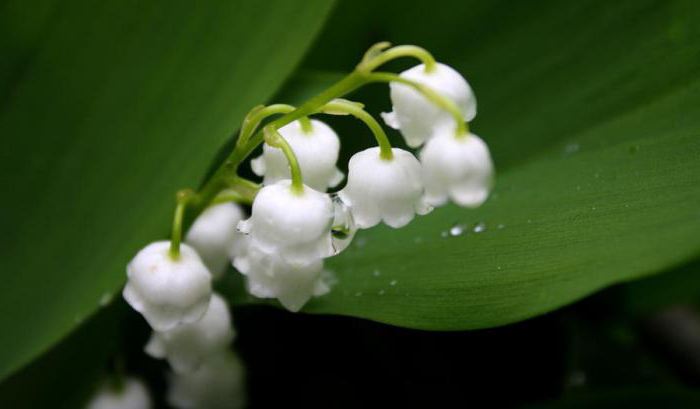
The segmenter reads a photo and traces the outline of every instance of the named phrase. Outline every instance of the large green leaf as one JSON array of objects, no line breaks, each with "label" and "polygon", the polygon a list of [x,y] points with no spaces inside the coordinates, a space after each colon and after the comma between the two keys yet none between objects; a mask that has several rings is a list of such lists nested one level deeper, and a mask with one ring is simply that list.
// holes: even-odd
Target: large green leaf
[{"label": "large green leaf", "polygon": [[0,132],[3,142],[3,171],[0,179],[5,190],[2,215],[3,239],[0,266],[3,280],[0,291],[0,379],[53,344],[96,309],[99,302],[115,293],[124,279],[124,265],[141,245],[165,235],[172,206],[173,192],[184,186],[196,186],[216,151],[250,107],[268,99],[294,67],[320,27],[332,2],[317,0],[299,3],[276,0],[261,3],[253,0],[184,2],[148,1],[100,1],[27,2],[17,0],[0,4]]},{"label": "large green leaf", "polygon": [[[352,249],[327,263],[339,280],[333,292],[311,303],[305,311],[353,315],[398,325],[437,330],[488,327],[520,320],[560,307],[608,285],[664,270],[700,256],[700,108],[700,26],[694,23],[700,16],[700,4],[683,1],[635,1],[609,2],[591,0],[580,2],[431,2],[429,13],[422,7],[391,8],[377,2],[357,13],[366,13],[359,23],[352,13],[360,8],[355,1],[341,4],[327,31],[305,65],[312,70],[337,70],[341,64],[351,68],[351,57],[333,44],[344,41],[353,54],[378,38],[425,45],[440,59],[457,67],[469,77],[481,104],[474,130],[490,143],[500,173],[492,199],[481,208],[473,211],[453,207],[441,208],[398,231],[383,227],[360,232]],[[452,237],[448,230],[456,224],[466,232]],[[471,231],[480,222],[486,227],[481,233]],[[347,136],[350,146],[359,138]]]}]

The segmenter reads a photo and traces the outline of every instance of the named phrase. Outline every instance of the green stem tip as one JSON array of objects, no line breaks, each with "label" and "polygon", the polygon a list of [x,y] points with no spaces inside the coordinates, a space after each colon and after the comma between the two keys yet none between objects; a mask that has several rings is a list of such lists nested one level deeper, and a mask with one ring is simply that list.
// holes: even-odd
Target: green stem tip
[{"label": "green stem tip", "polygon": [[180,246],[182,239],[183,221],[187,207],[190,201],[195,195],[193,191],[188,189],[179,191],[176,195],[176,206],[174,214],[171,235],[171,239],[169,253],[172,259],[176,260],[179,259],[180,253]]},{"label": "green stem tip", "polygon": [[388,138],[382,127],[373,116],[363,109],[363,105],[360,103],[338,98],[321,107],[319,111],[323,113],[334,115],[351,115],[365,123],[373,134],[380,148],[380,155],[382,159],[389,160],[393,159],[392,147]]},{"label": "green stem tip", "polygon": [[277,130],[274,125],[269,125],[264,128],[264,140],[271,146],[281,149],[289,164],[291,175],[291,189],[296,193],[303,193],[304,188],[301,170],[296,156],[293,150],[287,141]]}]

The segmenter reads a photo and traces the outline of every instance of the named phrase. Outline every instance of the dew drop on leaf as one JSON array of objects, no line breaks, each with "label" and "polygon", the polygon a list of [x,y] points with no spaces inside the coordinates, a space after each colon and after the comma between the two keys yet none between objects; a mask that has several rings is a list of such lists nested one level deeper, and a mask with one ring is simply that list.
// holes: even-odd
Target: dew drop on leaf
[{"label": "dew drop on leaf", "polygon": [[459,224],[456,224],[450,228],[449,231],[449,235],[453,237],[456,237],[462,235],[464,232],[464,226],[463,226]]}]

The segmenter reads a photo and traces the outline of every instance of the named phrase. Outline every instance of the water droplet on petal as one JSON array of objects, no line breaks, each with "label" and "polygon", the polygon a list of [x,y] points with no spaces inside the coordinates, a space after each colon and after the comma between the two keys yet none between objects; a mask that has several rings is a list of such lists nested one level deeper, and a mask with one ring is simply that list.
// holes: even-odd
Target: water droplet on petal
[{"label": "water droplet on petal", "polygon": [[357,230],[352,214],[349,208],[340,198],[336,193],[332,197],[334,209],[334,218],[331,231],[332,243],[335,255],[336,255],[344,250],[349,246],[353,239]]}]

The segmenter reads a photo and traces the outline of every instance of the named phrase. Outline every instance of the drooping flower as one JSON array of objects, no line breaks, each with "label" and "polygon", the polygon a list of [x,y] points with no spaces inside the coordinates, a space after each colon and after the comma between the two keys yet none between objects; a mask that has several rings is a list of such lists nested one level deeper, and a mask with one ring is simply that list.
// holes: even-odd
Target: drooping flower
[{"label": "drooping flower", "polygon": [[169,387],[167,393],[167,401],[172,407],[180,409],[235,409],[245,407],[244,369],[239,359],[232,352],[225,351],[211,356],[195,371],[184,373],[173,373],[169,378]]},{"label": "drooping flower", "polygon": [[[390,85],[390,94],[393,108],[393,112],[381,114],[388,125],[400,131],[408,146],[415,148],[423,144],[434,134],[439,131],[455,129],[454,118],[446,111],[427,99],[421,94],[410,86],[393,81]],[[401,77],[414,81],[429,87],[439,94],[453,101],[461,111],[465,121],[471,121],[476,115],[476,100],[471,88],[463,76],[452,68],[444,64],[438,63],[432,71],[426,73],[424,64],[415,66],[401,73]]]},{"label": "drooping flower", "polygon": [[249,293],[260,298],[276,298],[287,309],[294,312],[299,311],[312,296],[318,296],[327,293],[329,288],[323,279],[323,258],[316,258],[288,261],[275,252],[269,252],[255,245],[249,236],[243,236],[240,240],[233,258],[233,263],[237,270],[246,277],[246,285]]},{"label": "drooping flower", "polygon": [[288,262],[301,263],[314,259],[329,257],[333,254],[331,235],[331,226],[334,215],[333,205],[329,195],[316,191],[305,185],[302,192],[292,191],[290,180],[283,180],[274,184],[263,187],[258,193],[254,201],[250,218],[239,223],[238,230],[250,236],[251,244],[268,253],[276,253]]},{"label": "drooping flower", "polygon": [[[340,146],[340,142],[336,133],[325,123],[314,119],[311,123],[311,131],[305,132],[299,121],[295,121],[279,129],[280,133],[290,145],[296,156],[303,175],[305,184],[318,191],[325,192],[328,188],[337,186],[342,180],[345,175],[336,167]],[[251,167],[257,175],[264,176],[264,184],[268,185],[273,184],[281,180],[290,178],[290,171],[288,162],[282,151],[278,148],[265,144],[263,148],[263,155],[251,161]]]},{"label": "drooping flower", "polygon": [[134,378],[128,378],[123,380],[121,385],[112,385],[108,383],[104,384],[96,393],[87,405],[87,409],[150,409],[152,405],[151,397],[145,385],[141,381]]},{"label": "drooping flower", "polygon": [[145,349],[146,353],[156,358],[167,359],[174,371],[178,373],[195,371],[210,356],[228,348],[233,340],[234,334],[231,322],[231,315],[224,299],[217,294],[213,294],[207,311],[201,319],[193,323],[179,325],[172,330],[164,332],[154,331]]},{"label": "drooping flower", "polygon": [[211,275],[194,249],[185,244],[181,244],[179,258],[173,259],[169,253],[170,241],[158,241],[150,244],[137,253],[127,267],[128,280],[122,294],[131,307],[143,315],[153,329],[160,331],[168,331],[183,323],[191,323],[200,319],[206,311],[211,294]]},{"label": "drooping flower", "polygon": [[417,159],[409,152],[396,148],[392,149],[393,159],[384,159],[380,157],[380,151],[378,147],[373,147],[357,153],[350,159],[347,185],[337,194],[350,209],[358,228],[369,228],[382,221],[391,227],[398,228],[407,224],[414,218],[415,214],[423,215],[429,212],[431,208],[425,204],[423,197],[423,185],[421,175],[421,166]]},{"label": "drooping flower", "polygon": [[449,199],[461,206],[468,207],[478,207],[487,199],[492,185],[494,169],[488,147],[482,139],[473,134],[462,137],[456,137],[451,133],[443,133],[430,139],[420,153],[419,157],[422,164],[426,201],[433,206],[439,206],[445,204]]},{"label": "drooping flower", "polygon": [[197,251],[215,278],[221,276],[229,264],[228,254],[236,233],[236,226],[243,217],[243,212],[240,206],[231,202],[214,205],[208,208],[197,218],[186,235],[185,241]]}]

